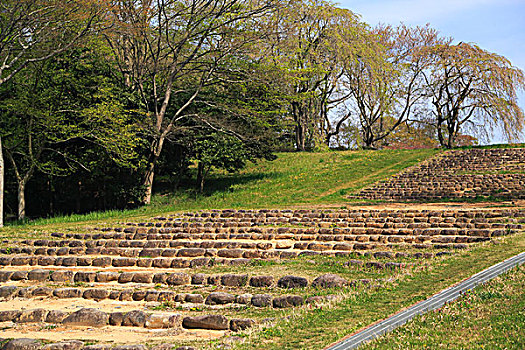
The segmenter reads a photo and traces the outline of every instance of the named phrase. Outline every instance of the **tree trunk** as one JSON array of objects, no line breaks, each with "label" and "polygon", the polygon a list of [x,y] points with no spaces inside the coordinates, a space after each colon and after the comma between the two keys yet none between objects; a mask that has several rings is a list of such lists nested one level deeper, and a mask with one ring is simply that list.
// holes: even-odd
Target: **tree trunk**
[{"label": "tree trunk", "polygon": [[197,180],[197,184],[200,192],[201,194],[203,192],[204,182],[204,166],[202,162],[198,162]]},{"label": "tree trunk", "polygon": [[3,203],[4,201],[4,161],[3,154],[2,141],[0,136],[0,227],[3,227],[4,219]]},{"label": "tree trunk", "polygon": [[448,126],[448,133],[447,148],[449,149],[453,148],[456,134],[455,130],[455,126],[454,124],[450,124],[452,125]]},{"label": "tree trunk", "polygon": [[296,147],[297,151],[304,151],[306,150],[305,143],[305,129],[303,125],[299,122],[298,122],[296,126]]},{"label": "tree trunk", "polygon": [[146,205],[151,203],[152,193],[152,189],[154,177],[155,165],[156,161],[151,161],[148,167],[143,185],[145,186],[145,192],[144,199],[143,201]]},{"label": "tree trunk", "polygon": [[18,220],[24,220],[26,216],[26,206],[25,195],[26,181],[21,179],[18,183]]}]

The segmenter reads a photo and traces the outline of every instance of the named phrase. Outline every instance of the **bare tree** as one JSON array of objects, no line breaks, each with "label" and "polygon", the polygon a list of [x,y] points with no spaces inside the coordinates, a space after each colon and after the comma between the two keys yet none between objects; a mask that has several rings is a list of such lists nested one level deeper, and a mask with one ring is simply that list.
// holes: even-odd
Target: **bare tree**
[{"label": "bare tree", "polygon": [[426,50],[425,55],[433,60],[431,69],[425,74],[426,84],[431,101],[438,138],[442,147],[451,148],[455,145],[455,139],[461,130],[468,127],[490,133],[495,126],[500,124],[504,133],[509,140],[518,138],[524,127],[525,120],[523,111],[517,103],[517,91],[525,89],[525,79],[524,72],[510,63],[506,58],[482,49],[473,44],[460,43],[456,45],[444,44],[431,47]]},{"label": "bare tree", "polygon": [[369,50],[361,55],[356,59],[347,60],[345,64],[346,73],[343,81],[352,97],[352,104],[358,116],[361,132],[362,143],[365,148],[376,148],[376,143],[386,138],[400,125],[406,122],[416,106],[420,103],[424,103],[425,95],[423,72],[428,68],[430,61],[423,53],[423,49],[444,42],[433,29],[427,26],[410,28],[404,25],[395,28],[388,26],[381,26],[374,29],[369,40]]}]

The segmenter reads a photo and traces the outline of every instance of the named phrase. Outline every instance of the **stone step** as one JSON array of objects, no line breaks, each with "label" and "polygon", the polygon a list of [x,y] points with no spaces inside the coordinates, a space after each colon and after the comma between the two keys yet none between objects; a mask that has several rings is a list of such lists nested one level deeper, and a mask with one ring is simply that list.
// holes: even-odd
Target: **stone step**
[{"label": "stone step", "polygon": [[74,312],[66,312],[58,310],[35,309],[23,310],[8,310],[0,311],[0,322],[25,323],[37,323],[60,324],[67,327],[75,326],[94,327],[120,326],[141,327],[152,329],[167,329],[174,328],[197,329],[226,330],[232,330],[236,331],[248,328],[256,324],[255,320],[246,321],[244,327],[240,327],[235,324],[240,322],[236,319],[228,319],[221,315],[183,316],[179,314],[165,313],[147,313],[140,310],[136,310],[125,312],[114,312],[110,313],[92,308],[84,308]]}]

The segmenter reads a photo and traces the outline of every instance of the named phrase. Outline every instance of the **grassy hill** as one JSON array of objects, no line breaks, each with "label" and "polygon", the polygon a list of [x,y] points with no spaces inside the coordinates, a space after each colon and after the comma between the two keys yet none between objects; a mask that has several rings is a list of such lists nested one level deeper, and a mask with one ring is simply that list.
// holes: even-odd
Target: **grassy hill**
[{"label": "grassy hill", "polygon": [[[430,259],[396,258],[396,262],[407,263],[408,268],[398,271],[387,269],[376,270],[366,267],[347,267],[343,265],[347,257],[309,256],[280,261],[268,261],[246,266],[214,266],[200,268],[197,272],[211,275],[227,273],[271,274],[277,276],[292,274],[306,276],[311,279],[323,273],[336,273],[348,279],[360,279],[381,280],[383,285],[345,289],[345,298],[340,302],[314,308],[310,307],[283,310],[247,308],[223,311],[229,318],[237,315],[262,319],[275,318],[274,326],[261,326],[255,331],[240,332],[236,337],[243,340],[231,345],[233,349],[319,349],[367,325],[384,318],[517,253],[525,250],[525,232],[522,230],[514,235],[499,237],[492,242],[486,242],[450,255],[436,256]],[[199,194],[189,186],[173,191],[159,191],[155,196],[152,205],[129,211],[113,211],[39,220],[21,225],[14,225],[0,230],[0,239],[47,238],[46,233],[57,231],[82,232],[89,224],[129,220],[144,217],[150,217],[176,211],[217,208],[231,208],[340,207],[352,203],[346,196],[376,181],[385,179],[402,170],[436,154],[439,150],[387,150],[383,151],[354,151],[315,153],[280,153],[274,162],[263,161],[249,165],[239,173],[233,174],[215,171],[207,181],[204,195]],[[421,342],[418,334],[433,326],[420,319],[395,334],[409,339],[413,349],[429,345]],[[222,341],[193,340],[179,343],[203,349],[216,349]],[[289,292],[305,296],[342,293],[341,289],[318,290],[310,288],[303,291],[295,290]],[[368,345],[373,348],[397,348],[401,345],[391,335],[383,341]],[[522,307],[522,299],[509,299],[507,316]],[[519,290],[524,283],[511,283],[504,279],[502,284],[496,281],[498,288]],[[427,339],[441,339],[446,336],[449,324],[443,324],[441,333],[436,333]],[[489,304],[484,314],[500,312],[501,304]],[[369,255],[354,256],[366,263],[378,259]],[[490,332],[495,337],[501,337],[507,328],[503,327]],[[511,334],[509,345],[521,340],[519,333]],[[464,348],[478,348],[476,343],[465,341]],[[481,321],[489,328],[497,324],[485,318]],[[522,322],[522,318],[512,317],[511,322]],[[414,251],[426,253],[431,251],[418,249]],[[517,274],[524,275],[520,269]],[[469,324],[479,321],[473,319]]]},{"label": "grassy hill", "polygon": [[[212,171],[206,182],[204,193],[199,195],[190,182],[176,191],[164,190],[154,195],[151,205],[133,210],[120,211],[116,210],[104,212],[36,220],[29,224],[34,225],[41,225],[74,222],[118,219],[159,215],[168,212],[197,209],[248,208],[274,208],[303,205],[327,205],[340,206],[350,202],[347,195],[374,182],[390,177],[402,170],[434,155],[441,151],[432,149],[416,150],[346,151],[337,151],[318,153],[278,153],[276,160],[251,163],[244,169],[237,173],[230,174],[222,171]],[[13,225],[20,226],[20,222]]]}]

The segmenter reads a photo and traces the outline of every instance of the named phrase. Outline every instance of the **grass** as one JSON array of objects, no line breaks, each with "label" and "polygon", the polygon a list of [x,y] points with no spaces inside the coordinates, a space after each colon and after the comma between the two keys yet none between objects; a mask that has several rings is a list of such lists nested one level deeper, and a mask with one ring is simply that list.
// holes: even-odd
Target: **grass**
[{"label": "grass", "polygon": [[525,250],[525,232],[500,239],[498,244],[490,243],[479,245],[471,250],[460,253],[446,259],[436,261],[431,269],[406,277],[389,287],[372,290],[354,295],[341,303],[329,309],[317,309],[310,312],[298,314],[294,319],[280,321],[271,331],[252,334],[249,341],[237,345],[234,349],[321,349],[333,342],[367,325],[385,318],[396,312],[428,297],[490,266]]},{"label": "grass", "polygon": [[19,222],[8,223],[7,227],[19,229],[44,228],[48,225],[65,225],[77,223],[95,223],[104,220],[115,221],[130,218],[143,218],[170,212],[199,209],[224,208],[271,208],[306,205],[323,205],[342,206],[349,202],[347,196],[355,191],[379,180],[384,180],[402,170],[434,155],[441,151],[432,149],[423,150],[337,151],[318,153],[278,153],[275,161],[261,161],[255,164],[249,164],[246,168],[235,174],[217,171],[212,172],[206,183],[205,193],[201,195],[193,189],[183,189],[172,192],[157,193],[153,198],[151,205],[129,210],[114,210],[84,214],[77,214]]},{"label": "grass", "polygon": [[525,323],[525,267],[521,266],[467,293],[455,302],[449,304],[434,312],[419,316],[409,323],[376,341],[366,348],[370,349],[421,349],[444,348],[479,349],[525,349],[525,337],[523,333]]}]

